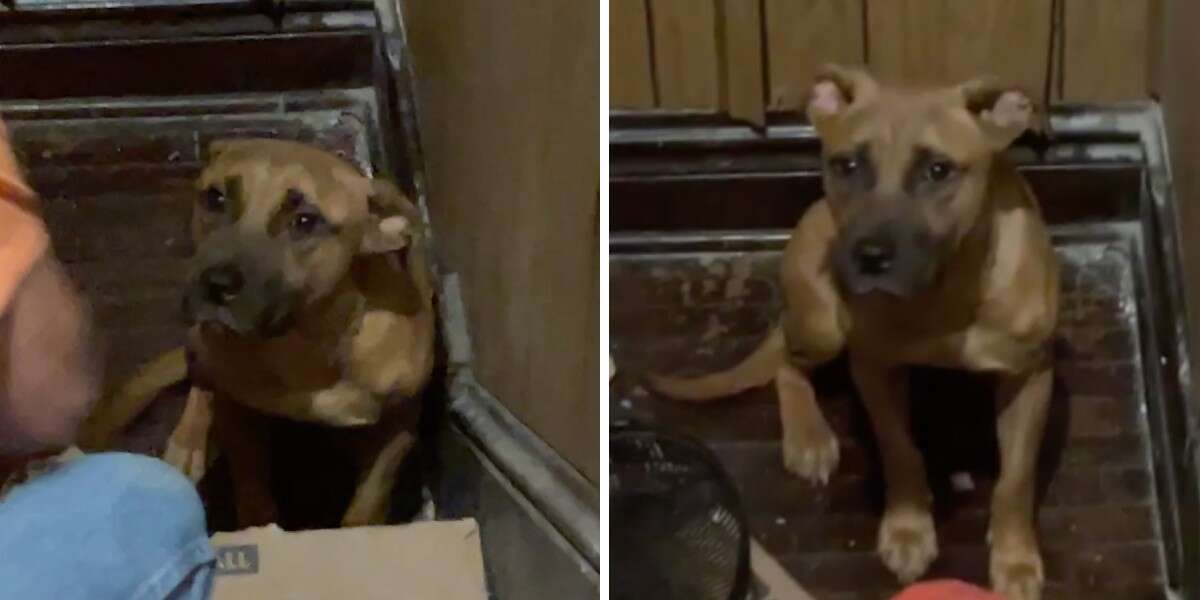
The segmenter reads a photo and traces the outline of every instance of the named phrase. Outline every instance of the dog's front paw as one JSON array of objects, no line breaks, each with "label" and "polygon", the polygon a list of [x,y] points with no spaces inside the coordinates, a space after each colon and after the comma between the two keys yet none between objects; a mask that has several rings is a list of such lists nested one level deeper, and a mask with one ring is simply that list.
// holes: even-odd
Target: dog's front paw
[{"label": "dog's front paw", "polygon": [[993,590],[1007,600],[1040,600],[1044,577],[1044,570],[1042,560],[1035,546],[1022,545],[1008,548],[993,547],[990,559],[990,574]]},{"label": "dog's front paw", "polygon": [[380,499],[356,497],[343,516],[340,527],[346,528],[386,524],[388,516],[388,501],[391,496],[386,496]]},{"label": "dog's front paw", "polygon": [[911,508],[898,508],[886,511],[879,528],[877,551],[882,561],[897,577],[903,583],[909,583],[924,575],[938,554],[936,533],[932,517],[928,511]]},{"label": "dog's front paw", "polygon": [[826,484],[832,474],[836,471],[839,461],[839,445],[836,437],[823,418],[819,422],[807,423],[795,428],[799,431],[789,431],[785,424],[785,432],[782,444],[784,465],[787,470],[815,484]]},{"label": "dog's front paw", "polygon": [[247,502],[240,504],[236,507],[237,511],[237,519],[239,528],[260,527],[279,523],[279,512],[277,507],[273,502],[267,501],[259,502]]},{"label": "dog's front paw", "polygon": [[347,427],[370,425],[378,421],[382,411],[382,404],[369,392],[357,386],[343,382],[325,390],[316,393],[313,399],[313,411],[315,418],[321,422],[334,426]]},{"label": "dog's front paw", "polygon": [[204,476],[210,462],[209,433],[211,425],[211,393],[193,387],[190,393],[181,419],[167,441],[162,459],[180,471],[194,483],[198,483]]},{"label": "dog's front paw", "polygon": [[208,462],[207,448],[206,444],[199,447],[194,447],[179,443],[173,436],[167,443],[162,457],[163,461],[174,467],[182,473],[194,484],[200,482],[205,475]]}]

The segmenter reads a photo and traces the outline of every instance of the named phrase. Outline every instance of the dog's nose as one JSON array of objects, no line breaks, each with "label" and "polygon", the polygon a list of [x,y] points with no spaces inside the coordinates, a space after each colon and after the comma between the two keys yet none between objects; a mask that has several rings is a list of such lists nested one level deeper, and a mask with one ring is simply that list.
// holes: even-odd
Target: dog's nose
[{"label": "dog's nose", "polygon": [[867,275],[881,275],[891,270],[895,254],[895,246],[889,241],[881,239],[869,238],[859,242],[855,247],[854,252],[855,259],[861,272]]},{"label": "dog's nose", "polygon": [[240,270],[230,264],[206,268],[200,275],[200,282],[209,301],[222,306],[233,300],[240,292],[244,285],[244,279]]}]

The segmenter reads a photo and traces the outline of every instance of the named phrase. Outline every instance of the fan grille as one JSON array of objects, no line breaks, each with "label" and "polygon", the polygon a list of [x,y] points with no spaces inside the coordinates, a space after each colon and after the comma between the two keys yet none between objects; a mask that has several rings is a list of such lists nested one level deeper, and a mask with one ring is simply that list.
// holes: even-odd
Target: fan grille
[{"label": "fan grille", "polygon": [[612,598],[622,600],[653,598],[700,600],[725,600],[745,598],[748,578],[749,537],[738,494],[717,459],[703,444],[688,438],[647,431],[620,431],[610,435],[610,485],[612,572]]}]

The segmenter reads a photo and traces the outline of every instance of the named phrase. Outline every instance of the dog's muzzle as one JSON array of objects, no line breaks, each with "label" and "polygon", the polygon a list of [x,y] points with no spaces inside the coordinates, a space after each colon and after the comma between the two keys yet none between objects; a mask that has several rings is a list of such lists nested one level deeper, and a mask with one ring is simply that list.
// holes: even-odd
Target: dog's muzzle
[{"label": "dog's muzzle", "polygon": [[866,238],[856,243],[851,250],[856,269],[859,273],[869,276],[884,276],[891,272],[895,262],[896,254],[896,246],[893,240],[885,238]]},{"label": "dog's muzzle", "polygon": [[294,295],[285,290],[280,278],[260,275],[233,263],[220,263],[200,268],[191,281],[183,300],[183,310],[189,324],[197,323],[218,326],[240,335],[268,338],[281,335],[290,329]]},{"label": "dog's muzzle", "polygon": [[833,256],[835,271],[842,286],[848,293],[859,295],[880,292],[903,298],[911,297],[920,290],[932,284],[939,268],[940,258],[932,239],[917,228],[894,222],[888,222],[874,227],[850,228],[842,234]]},{"label": "dog's muzzle", "polygon": [[240,269],[233,265],[228,264],[205,268],[200,274],[198,283],[206,300],[214,304],[223,306],[232,303],[241,292],[244,287],[245,279]]}]

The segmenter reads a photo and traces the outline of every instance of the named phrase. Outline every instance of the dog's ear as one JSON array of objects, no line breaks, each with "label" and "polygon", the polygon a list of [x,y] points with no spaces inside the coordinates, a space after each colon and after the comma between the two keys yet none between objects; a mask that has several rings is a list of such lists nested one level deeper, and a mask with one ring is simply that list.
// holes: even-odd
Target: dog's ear
[{"label": "dog's ear", "polygon": [[406,247],[409,241],[411,224],[406,217],[398,215],[381,217],[373,213],[369,217],[369,221],[360,248],[360,254],[380,254],[398,251]]},{"label": "dog's ear", "polygon": [[991,78],[971,80],[959,86],[966,108],[973,115],[992,148],[998,151],[1006,148],[1023,133],[1036,125],[1036,106],[1028,93],[1016,87],[1004,85]]},{"label": "dog's ear", "polygon": [[421,234],[421,220],[419,212],[407,197],[393,184],[384,180],[375,179],[371,181],[372,194],[368,201],[369,213],[360,248],[360,254],[381,254],[399,251],[409,246],[413,239]]},{"label": "dog's ear", "polygon": [[823,67],[816,77],[806,102],[806,115],[809,121],[819,132],[836,117],[844,112],[847,107],[877,94],[878,85],[868,72],[857,68],[828,64]]}]

